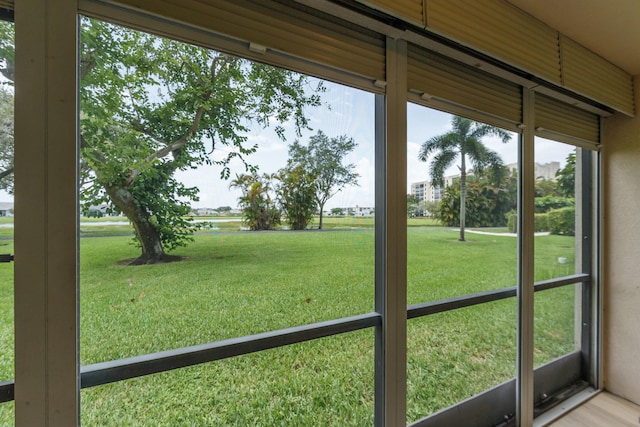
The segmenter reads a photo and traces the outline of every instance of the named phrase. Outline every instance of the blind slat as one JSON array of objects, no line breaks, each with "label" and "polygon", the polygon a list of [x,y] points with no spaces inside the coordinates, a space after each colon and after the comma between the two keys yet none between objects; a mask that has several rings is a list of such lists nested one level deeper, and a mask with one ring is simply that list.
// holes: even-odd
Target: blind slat
[{"label": "blind slat", "polygon": [[376,80],[385,80],[385,37],[373,32],[308,9],[299,8],[274,2],[261,2],[249,0],[119,0],[121,4],[146,11],[162,17],[184,23],[270,48],[300,58]]},{"label": "blind slat", "polygon": [[633,92],[633,81],[630,75],[604,59],[563,35],[561,41],[563,85],[569,89],[609,106],[628,115],[633,115],[635,110]]},{"label": "blind slat", "polygon": [[[577,138],[593,145],[589,148],[596,148],[599,143],[599,116],[550,97],[537,93],[535,99],[535,125],[536,129],[541,136],[545,136],[545,133],[550,132],[557,136],[553,138],[563,142],[574,143],[573,138]],[[563,141],[562,135],[569,137],[569,139]]]},{"label": "blind slat", "polygon": [[444,57],[420,47],[410,44],[408,59],[408,86],[410,90],[432,96],[519,124],[522,119],[522,91],[520,86],[491,75],[483,71]]},{"label": "blind slat", "polygon": [[544,78],[555,83],[561,82],[558,32],[505,1],[487,0],[425,0],[427,4],[427,27],[505,62]]}]

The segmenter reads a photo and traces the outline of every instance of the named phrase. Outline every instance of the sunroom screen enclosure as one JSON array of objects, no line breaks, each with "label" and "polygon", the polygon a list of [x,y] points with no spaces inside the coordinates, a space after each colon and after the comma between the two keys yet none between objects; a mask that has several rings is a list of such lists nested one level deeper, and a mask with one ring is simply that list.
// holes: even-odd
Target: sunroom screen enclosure
[{"label": "sunroom screen enclosure", "polygon": [[[22,198],[16,205],[16,254],[26,261],[41,254],[43,276],[33,276],[38,269],[16,263],[16,380],[3,385],[5,401],[16,399],[16,425],[79,422],[78,388],[89,388],[149,375],[160,380],[167,372],[201,364],[218,370],[228,360],[246,361],[278,352],[300,355],[302,359],[336,345],[363,351],[363,381],[369,381],[373,397],[358,403],[370,408],[369,422],[374,425],[456,425],[460,413],[484,426],[506,422],[529,427],[535,415],[554,405],[560,397],[598,387],[598,214],[599,114],[606,114],[606,108],[583,97],[570,106],[571,93],[556,94],[554,86],[526,80],[527,75],[413,26],[405,33],[374,11],[322,2],[318,11],[299,2],[274,2],[269,6],[252,2],[64,2],[51,13],[52,4],[30,5],[18,1],[15,8],[16,42],[16,69],[27,69],[28,52],[58,52],[67,61],[34,68],[17,79],[16,88],[30,88],[41,95],[16,100],[16,139],[24,142],[16,147],[16,186]],[[278,326],[250,334],[137,354],[80,367],[77,358],[78,316],[77,257],[77,139],[77,84],[41,85],[46,76],[53,81],[75,82],[79,14],[265,63],[369,92],[374,128],[372,145],[375,162],[375,225],[369,241],[350,242],[360,248],[371,245],[371,301],[350,316],[338,315],[283,328]],[[418,235],[408,228],[406,195],[408,167],[407,101],[495,126],[513,133],[512,152],[516,156],[517,236],[510,241],[512,281],[489,283],[476,291],[429,296],[412,291],[410,258]],[[452,333],[436,329],[454,318],[477,319],[470,322],[504,323],[504,342],[511,342],[511,363],[499,366],[512,376],[494,379],[492,388],[450,410],[431,414],[411,409],[415,397],[426,391],[407,368],[416,361],[411,353],[416,346],[433,345],[432,351]],[[574,231],[559,234],[563,251],[551,259],[535,233],[537,137],[575,146]],[[568,308],[572,318],[563,318],[560,333],[537,314],[554,309],[554,304]],[[31,320],[33,312],[67,319],[42,329]],[[411,342],[417,323],[436,333],[432,340],[416,344]],[[488,332],[472,344],[484,345],[497,334]],[[537,357],[536,346],[553,347],[546,357]],[[41,179],[33,181],[27,170],[43,170]],[[55,155],[33,158],[29,153],[54,151]],[[48,105],[33,117],[31,105]],[[445,371],[425,369],[424,379]],[[28,410],[24,402],[49,402]],[[67,109],[54,108],[59,99],[67,100]],[[329,420],[329,424],[349,425],[350,420]],[[40,305],[31,305],[34,294],[42,297]],[[328,376],[339,376],[341,368],[336,366]],[[487,361],[484,352],[471,361]],[[36,390],[44,390],[45,397],[35,399]],[[452,369],[459,367],[456,360],[447,360]],[[211,402],[202,402],[202,416]],[[32,223],[44,224],[42,229],[32,229]],[[65,28],[63,32],[53,34],[51,28]],[[49,242],[56,240],[55,255]],[[34,120],[42,125],[29,127]]]}]

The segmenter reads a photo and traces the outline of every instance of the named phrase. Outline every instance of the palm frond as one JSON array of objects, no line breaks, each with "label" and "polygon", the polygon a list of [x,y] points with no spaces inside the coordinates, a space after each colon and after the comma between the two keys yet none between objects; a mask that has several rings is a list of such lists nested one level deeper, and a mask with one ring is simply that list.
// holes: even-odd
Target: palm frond
[{"label": "palm frond", "polygon": [[433,185],[440,186],[444,186],[444,174],[447,169],[453,164],[458,156],[457,150],[443,150],[434,156],[433,160],[430,166],[430,175]]},{"label": "palm frond", "polygon": [[458,146],[458,135],[453,132],[448,132],[448,133],[441,135],[433,137],[423,143],[420,150],[418,157],[420,161],[426,162],[431,154],[435,152],[452,149]]},{"label": "palm frond", "polygon": [[469,137],[471,137],[479,140],[484,137],[489,136],[496,136],[500,138],[504,144],[511,140],[511,133],[503,129],[490,125],[482,123],[477,122],[473,122],[474,126],[469,133]]}]

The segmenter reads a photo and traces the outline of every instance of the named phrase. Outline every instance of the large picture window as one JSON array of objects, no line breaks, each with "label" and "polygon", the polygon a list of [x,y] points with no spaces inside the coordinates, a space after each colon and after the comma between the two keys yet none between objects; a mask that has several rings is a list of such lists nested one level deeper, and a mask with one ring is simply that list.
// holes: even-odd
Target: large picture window
[{"label": "large picture window", "polygon": [[[373,95],[309,76],[87,18],[81,18],[80,138],[81,180],[79,195],[83,216],[80,224],[81,364],[90,365],[199,345],[243,338],[250,344],[255,336],[374,312],[374,176]],[[373,341],[371,332],[363,331],[168,373],[85,390],[82,394],[82,419],[85,424],[117,425],[125,418],[136,424],[154,419],[154,426],[205,422],[212,425],[245,425],[249,418],[260,425],[367,425],[373,418]],[[168,405],[190,409],[170,415],[164,410]],[[175,389],[181,389],[182,403],[175,401]],[[157,393],[159,383],[166,393]]]},{"label": "large picture window", "polygon": [[[49,67],[55,80],[65,81],[59,90],[42,94],[41,128],[25,133],[28,102],[22,103],[22,132],[43,149],[37,163],[38,178],[23,206],[45,218],[30,255],[44,273],[34,280],[44,356],[32,351],[24,365],[43,367],[43,374],[22,390],[46,390],[46,415],[55,414],[55,390],[76,391],[67,408],[83,425],[250,425],[399,426],[463,425],[471,412],[480,425],[506,424],[552,408],[568,396],[597,388],[598,185],[598,116],[552,96],[552,89],[531,89],[486,58],[422,32],[411,35],[372,15],[334,5],[321,10],[299,2],[279,1],[269,5],[246,1],[148,3],[149,10],[128,7],[126,3],[87,0],[59,12],[52,21],[77,22],[78,33],[34,45],[46,53],[77,45],[77,87],[69,91],[71,61]],[[13,333],[12,300],[16,293],[16,319],[30,323],[26,290],[12,285],[11,264],[0,264],[0,379],[0,423],[12,424],[14,395],[12,338],[22,338],[22,354],[30,350],[27,329]],[[13,251],[12,218],[0,215],[0,253]],[[0,80],[0,139],[14,91]],[[1,139],[0,167],[7,169],[10,151]],[[0,212],[12,189],[0,179]],[[2,39],[0,66],[7,68],[9,55]],[[46,316],[68,314],[64,328]]]},{"label": "large picture window", "polygon": [[409,104],[408,113],[407,185],[408,243],[408,341],[408,422],[416,421],[510,379],[514,377],[516,368],[516,300],[512,297],[477,305],[479,296],[501,295],[499,290],[512,288],[517,280],[517,230],[508,228],[517,218],[518,170],[518,135],[494,126],[415,105]]}]

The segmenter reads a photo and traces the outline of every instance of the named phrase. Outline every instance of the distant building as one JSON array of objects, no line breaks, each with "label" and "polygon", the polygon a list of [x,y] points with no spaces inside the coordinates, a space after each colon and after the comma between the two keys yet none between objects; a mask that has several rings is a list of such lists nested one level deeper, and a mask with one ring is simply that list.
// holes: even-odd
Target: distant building
[{"label": "distant building", "polygon": [[342,216],[371,217],[375,215],[375,207],[360,207],[356,205],[355,207],[341,207],[341,214],[335,214],[330,211],[323,211],[323,216],[333,216],[337,215]]},{"label": "distant building", "polygon": [[411,184],[411,194],[417,197],[421,201],[433,201],[438,202],[442,200],[442,193],[443,189],[447,187],[457,180],[459,179],[460,175],[452,175],[450,176],[444,177],[444,187],[437,186],[433,186],[430,181],[424,181],[416,182]]},{"label": "distant building", "polygon": [[[418,182],[411,183],[411,194],[415,196],[421,201],[441,201],[443,188],[432,186],[430,181],[420,181]],[[535,175],[536,179],[541,179],[556,181],[556,174],[560,168],[560,162],[555,161],[542,164],[535,162]],[[445,188],[460,179],[460,174],[446,176],[444,179]],[[515,163],[505,165],[510,171],[517,170],[519,164]],[[468,173],[468,175],[472,175],[472,173]]]},{"label": "distant building", "polygon": [[[556,181],[556,174],[560,169],[560,162],[555,161],[542,164],[536,162],[534,166],[535,175],[536,179],[543,179],[547,180]],[[516,163],[513,163],[506,165],[510,171],[517,170],[518,164]]]},{"label": "distant building", "polygon": [[14,203],[4,202],[0,202],[0,217],[11,217],[13,216],[14,208]]},{"label": "distant building", "polygon": [[93,217],[98,218],[106,216],[110,215],[109,214],[109,207],[110,206],[105,203],[104,203],[100,205],[92,205],[87,209],[85,213],[87,217]]},{"label": "distant building", "polygon": [[204,207],[206,208],[199,208],[195,209],[195,214],[198,216],[213,216],[218,215],[218,211],[217,213],[213,208],[208,208]]},{"label": "distant building", "polygon": [[430,181],[419,181],[411,184],[411,194],[417,197],[421,201],[441,201],[441,187],[437,186],[433,186]]}]

